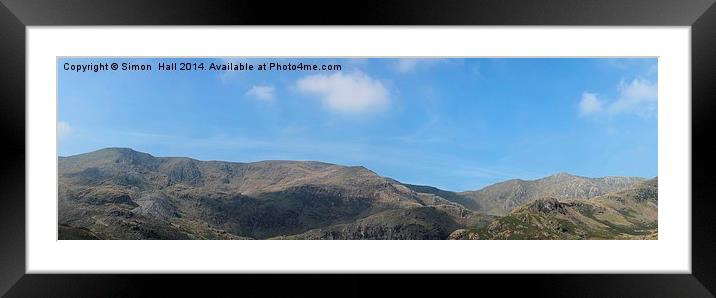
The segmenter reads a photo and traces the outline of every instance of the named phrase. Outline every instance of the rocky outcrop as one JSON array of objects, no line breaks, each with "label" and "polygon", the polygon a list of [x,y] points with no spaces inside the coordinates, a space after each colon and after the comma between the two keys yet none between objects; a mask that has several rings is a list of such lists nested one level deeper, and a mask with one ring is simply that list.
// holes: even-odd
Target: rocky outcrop
[{"label": "rocky outcrop", "polygon": [[450,240],[478,240],[480,239],[479,234],[478,232],[474,230],[462,229],[458,229],[451,233],[448,238]]}]

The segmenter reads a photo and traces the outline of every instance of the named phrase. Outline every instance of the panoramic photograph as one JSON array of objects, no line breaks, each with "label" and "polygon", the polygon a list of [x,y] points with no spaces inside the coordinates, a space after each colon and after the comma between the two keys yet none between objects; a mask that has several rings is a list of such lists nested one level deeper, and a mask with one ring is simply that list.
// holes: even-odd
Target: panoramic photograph
[{"label": "panoramic photograph", "polygon": [[658,239],[658,58],[315,58],[227,57],[203,58],[81,58],[57,58],[57,208],[58,240],[654,240]]}]

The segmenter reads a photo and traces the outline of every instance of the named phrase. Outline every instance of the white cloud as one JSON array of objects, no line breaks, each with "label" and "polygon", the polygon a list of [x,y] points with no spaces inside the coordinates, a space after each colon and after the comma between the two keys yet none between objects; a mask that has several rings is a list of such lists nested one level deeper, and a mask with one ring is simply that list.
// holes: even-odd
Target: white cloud
[{"label": "white cloud", "polygon": [[596,114],[605,112],[611,115],[624,114],[635,114],[644,117],[650,117],[655,115],[657,111],[657,102],[658,96],[657,83],[644,79],[636,78],[630,82],[621,81],[618,87],[619,95],[617,99],[610,102],[599,99],[595,93],[583,92],[579,105],[579,115],[585,115]]},{"label": "white cloud", "polygon": [[267,102],[273,101],[274,98],[275,88],[272,86],[253,85],[245,94],[247,96],[253,97],[262,101],[269,101]]},{"label": "white cloud", "polygon": [[628,83],[621,81],[619,87],[620,95],[619,99],[609,105],[609,112],[613,114],[626,113],[635,113],[639,115],[647,117],[656,114],[658,93],[657,84],[643,79],[637,78]]},{"label": "white cloud", "polygon": [[57,136],[59,140],[61,140],[72,132],[72,128],[69,124],[69,123],[62,121],[58,121],[57,124]]},{"label": "white cloud", "polygon": [[304,77],[298,80],[296,84],[298,90],[306,93],[318,95],[325,106],[334,111],[345,113],[359,113],[378,110],[385,108],[389,102],[389,95],[387,90],[380,81],[360,72],[347,73],[339,72],[329,75],[318,74]]},{"label": "white cloud", "polygon": [[593,93],[583,92],[581,100],[579,104],[580,115],[588,115],[598,113],[602,111],[603,109],[601,101],[597,97],[597,95]]}]

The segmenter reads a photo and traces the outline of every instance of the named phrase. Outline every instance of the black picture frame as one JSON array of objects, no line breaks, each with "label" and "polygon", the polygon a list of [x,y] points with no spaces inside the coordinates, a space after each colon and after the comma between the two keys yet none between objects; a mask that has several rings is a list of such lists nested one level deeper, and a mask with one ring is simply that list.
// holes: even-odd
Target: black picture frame
[{"label": "black picture frame", "polygon": [[[716,291],[716,218],[712,194],[716,193],[716,183],[711,182],[716,161],[712,139],[712,116],[716,111],[716,9],[713,0],[554,0],[550,1],[512,0],[450,0],[446,1],[408,0],[386,1],[167,1],[139,1],[77,0],[71,1],[29,0],[0,0],[0,102],[3,148],[0,207],[0,292],[9,297],[42,296],[111,296],[188,294],[191,289],[205,295],[218,294],[227,289],[243,294],[342,294],[371,294],[381,287],[381,294],[388,292],[407,294],[435,290],[444,295],[457,291],[467,291],[478,295],[484,289],[497,289],[499,293],[575,297],[579,296],[712,297]],[[78,25],[524,25],[547,26],[691,26],[692,132],[691,139],[692,177],[692,274],[645,274],[513,275],[443,276],[413,275],[400,277],[406,279],[386,288],[386,281],[397,277],[357,275],[114,275],[25,274],[25,151],[25,92],[26,26],[74,26]],[[322,291],[332,287],[342,292]]]}]

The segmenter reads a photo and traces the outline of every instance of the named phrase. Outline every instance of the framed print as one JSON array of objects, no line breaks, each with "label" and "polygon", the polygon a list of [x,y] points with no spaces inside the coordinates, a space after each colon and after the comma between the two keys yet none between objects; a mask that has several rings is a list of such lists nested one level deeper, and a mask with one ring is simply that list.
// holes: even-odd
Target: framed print
[{"label": "framed print", "polygon": [[[255,2],[181,3],[157,1],[149,3],[2,1],[3,124],[9,153],[3,174],[2,291],[9,296],[135,295],[139,287],[150,288],[141,294],[185,293],[185,284],[226,285],[208,291],[239,287],[260,295],[267,285],[283,284],[275,290],[291,295],[310,284],[327,285],[353,295],[371,292],[382,281],[449,288],[450,282],[478,288],[500,285],[507,293],[558,296],[713,296],[715,285],[710,169],[712,164],[709,121],[712,113],[715,21],[713,1],[541,2],[522,3],[450,1],[440,4],[397,2],[356,5],[315,2],[288,4],[280,9]],[[455,275],[370,276],[349,273],[464,273]],[[395,293],[423,292],[422,287],[396,288]],[[321,275],[254,275],[250,274],[300,273]]]}]

